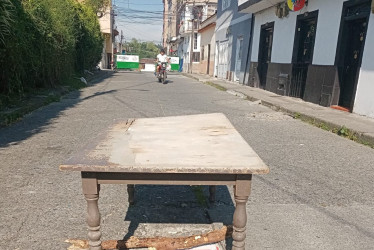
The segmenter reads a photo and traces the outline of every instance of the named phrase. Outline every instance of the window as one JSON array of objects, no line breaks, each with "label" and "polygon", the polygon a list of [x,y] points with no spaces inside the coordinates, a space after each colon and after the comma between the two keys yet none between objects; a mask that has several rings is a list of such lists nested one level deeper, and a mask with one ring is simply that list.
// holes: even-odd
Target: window
[{"label": "window", "polygon": [[222,0],[222,11],[223,11],[229,7],[230,5],[230,1],[232,0]]},{"label": "window", "polygon": [[192,59],[193,61],[194,62],[200,62],[200,52],[193,52],[193,56],[192,54],[193,58]]},{"label": "window", "polygon": [[194,46],[193,46],[195,50],[197,49],[198,35],[197,33],[194,33]]}]

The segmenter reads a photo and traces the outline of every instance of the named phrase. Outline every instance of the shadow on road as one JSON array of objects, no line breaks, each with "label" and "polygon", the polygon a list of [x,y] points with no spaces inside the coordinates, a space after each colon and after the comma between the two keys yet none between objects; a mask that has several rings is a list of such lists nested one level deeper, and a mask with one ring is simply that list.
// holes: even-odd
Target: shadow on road
[{"label": "shadow on road", "polygon": [[[203,186],[198,190],[202,190],[204,201],[201,197],[197,199],[196,192],[192,186],[187,186],[135,185],[135,204],[130,206],[125,217],[125,221],[131,221],[127,233],[124,237],[124,241],[128,239],[132,236],[145,237],[172,237],[191,236],[197,234],[201,234],[204,228],[203,225],[209,225],[213,223],[222,223],[225,225],[231,225],[233,215],[235,208],[228,190],[226,186],[217,186],[216,199],[215,204],[210,204],[208,199],[209,195],[208,186]],[[226,240],[226,249],[231,249],[231,245],[232,239]],[[173,224],[180,224],[174,227]]]},{"label": "shadow on road", "polygon": [[117,92],[117,90],[111,90],[109,91],[97,92],[94,94],[90,96],[80,99],[80,101],[88,100],[89,99],[103,95],[109,94]]},{"label": "shadow on road", "polygon": [[[76,105],[80,102],[97,96],[107,94],[114,91],[100,92],[94,93],[93,95],[80,99],[81,93],[78,91],[73,91],[62,97],[61,101],[56,103],[52,103],[46,106],[42,107],[43,112],[32,112],[24,117],[23,119],[16,123],[8,127],[2,128],[0,130],[0,148],[4,148],[10,145],[15,145],[23,141],[36,134],[44,131],[47,126],[51,124],[51,120],[55,118],[59,117],[60,113],[65,110],[70,108]],[[104,80],[111,78],[114,74],[106,74],[96,79],[91,82],[89,88],[96,85]]]}]

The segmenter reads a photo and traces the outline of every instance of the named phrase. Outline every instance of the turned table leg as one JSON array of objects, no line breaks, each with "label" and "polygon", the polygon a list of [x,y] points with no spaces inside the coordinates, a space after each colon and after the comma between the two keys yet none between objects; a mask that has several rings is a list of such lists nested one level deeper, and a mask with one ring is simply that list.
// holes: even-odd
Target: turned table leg
[{"label": "turned table leg", "polygon": [[209,186],[209,194],[210,192],[209,201],[212,203],[216,202],[215,201],[216,190],[216,186]]},{"label": "turned table leg", "polygon": [[133,205],[134,203],[134,198],[135,188],[134,186],[136,185],[132,184],[128,184],[127,187],[128,197],[128,201],[130,205]]},{"label": "turned table leg", "polygon": [[91,173],[83,172],[82,175],[82,181],[83,193],[87,202],[87,210],[86,221],[88,226],[88,230],[89,250],[102,250],[101,244],[100,219],[100,215],[98,206],[99,192],[100,187],[97,181],[95,173]]},{"label": "turned table leg", "polygon": [[236,204],[236,207],[233,218],[233,236],[232,234],[233,241],[233,245],[232,250],[245,250],[246,228],[247,219],[246,206],[247,201],[250,194],[251,185],[251,181],[252,175],[238,175],[234,189],[234,196]]}]

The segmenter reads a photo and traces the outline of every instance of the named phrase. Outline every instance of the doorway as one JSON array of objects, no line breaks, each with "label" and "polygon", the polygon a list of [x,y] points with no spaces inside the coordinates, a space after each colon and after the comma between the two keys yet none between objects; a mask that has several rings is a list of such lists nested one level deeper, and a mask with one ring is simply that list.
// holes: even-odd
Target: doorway
[{"label": "doorway", "polygon": [[210,73],[210,62],[211,58],[210,60],[211,52],[211,44],[208,44],[208,48],[207,61],[207,67],[206,74],[209,75]]},{"label": "doorway", "polygon": [[336,66],[337,64],[340,87],[339,101],[338,105],[352,111],[354,103],[360,69],[365,41],[370,12],[370,0],[365,0],[363,1],[349,1],[344,3],[339,37],[339,41],[337,49]]},{"label": "doorway", "polygon": [[267,88],[266,87],[267,74],[268,70],[268,66],[271,61],[271,57],[273,40],[274,26],[274,22],[270,23],[268,23],[261,26],[260,39],[259,51],[258,60],[258,67],[259,83],[259,87],[263,89]]},{"label": "doorway", "polygon": [[293,97],[302,98],[304,97],[304,93],[307,78],[308,68],[311,63],[312,65],[317,24],[318,12],[319,10],[307,13],[298,16],[297,19],[295,37],[293,54],[292,61],[292,75],[289,95]]},{"label": "doorway", "polygon": [[219,53],[219,41],[217,41],[215,47],[215,52],[214,67],[214,77],[218,77],[218,69]]},{"label": "doorway", "polygon": [[228,64],[228,45],[229,45],[228,41],[223,41],[225,42],[220,42],[219,45],[218,54],[219,52],[218,61],[218,78],[225,79],[227,78]]},{"label": "doorway", "polygon": [[238,37],[237,41],[236,54],[235,72],[234,77],[234,81],[239,81],[241,68],[242,55],[243,45],[243,37]]}]

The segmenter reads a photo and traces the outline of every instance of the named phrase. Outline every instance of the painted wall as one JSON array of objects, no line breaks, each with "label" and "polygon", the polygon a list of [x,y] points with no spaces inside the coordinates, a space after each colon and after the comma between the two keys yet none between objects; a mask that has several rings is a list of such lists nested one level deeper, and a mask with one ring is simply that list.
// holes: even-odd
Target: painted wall
[{"label": "painted wall", "polygon": [[204,60],[201,60],[200,65],[200,73],[205,74],[207,70],[208,55],[209,49],[208,51],[208,47],[209,43],[211,48],[210,53],[210,59],[209,74],[213,76],[214,68],[215,48],[216,41],[215,36],[215,26],[213,26],[209,28],[200,33],[201,35],[201,47],[204,47]]},{"label": "painted wall", "polygon": [[360,73],[357,89],[355,102],[353,112],[363,115],[369,116],[374,118],[374,59],[373,61],[374,55],[374,14],[371,14],[369,21],[364,51]]},{"label": "painted wall", "polygon": [[[184,39],[178,46],[178,55],[182,60],[183,58],[183,72],[188,72],[189,69],[190,59],[191,39],[191,35],[184,37]],[[196,50],[194,47],[193,52],[200,52],[201,46],[201,34],[197,33],[198,34],[197,41],[197,46]],[[198,66],[200,62],[193,62],[194,66],[196,64],[197,66],[195,67],[198,71],[199,67],[200,66]]]},{"label": "painted wall", "polygon": [[246,66],[248,53],[251,29],[252,14],[246,14],[238,13],[238,1],[234,0],[230,1],[230,6],[226,9],[222,11],[222,0],[219,0],[217,7],[216,36],[216,41],[219,42],[229,41],[229,46],[228,71],[235,72],[236,52],[237,39],[243,36],[243,53],[242,57],[240,74],[240,78],[239,82],[243,83],[244,74]]},{"label": "painted wall", "polygon": [[102,58],[99,64],[99,67],[103,69],[107,69],[111,67],[108,63],[108,53],[112,53],[112,29],[113,25],[111,16],[111,12],[112,8],[110,3],[110,7],[108,7],[103,13],[103,17],[99,18],[100,30],[104,37],[103,47]]},{"label": "painted wall", "polygon": [[155,70],[155,64],[145,64],[144,70],[143,68],[141,71],[150,72],[154,72]]},{"label": "painted wall", "polygon": [[289,12],[289,16],[281,19],[275,16],[275,7],[270,8],[261,12],[255,14],[255,21],[253,39],[253,43],[251,59],[254,62],[258,62],[258,55],[260,35],[261,25],[262,25],[268,22],[274,22],[274,29],[273,46],[271,60],[274,63],[291,63],[292,57],[297,16],[306,12],[311,12],[318,9],[319,11],[318,15],[317,32],[314,49],[313,64],[318,65],[334,65],[337,42],[339,32],[342,8],[344,0],[331,0],[327,1],[323,0],[315,0],[313,1],[309,1],[309,4],[301,10],[296,12]]},{"label": "painted wall", "polygon": [[[335,61],[337,44],[340,26],[343,4],[344,0],[314,0],[309,2],[309,5],[297,12],[290,12],[289,16],[281,19],[275,16],[275,7],[270,8],[255,14],[255,19],[251,57],[251,62],[258,62],[259,45],[261,25],[274,21],[274,32],[272,53],[271,60],[272,63],[281,63],[290,64],[292,59],[293,48],[297,15],[316,10],[319,10],[316,36],[313,59],[313,65],[334,65]],[[353,112],[374,118],[374,59],[374,21],[374,14],[371,14],[368,26],[363,58],[357,88]]]}]

